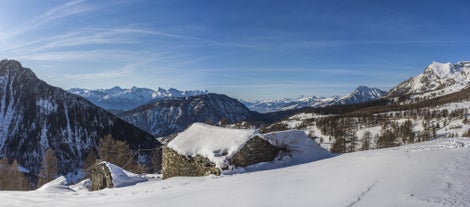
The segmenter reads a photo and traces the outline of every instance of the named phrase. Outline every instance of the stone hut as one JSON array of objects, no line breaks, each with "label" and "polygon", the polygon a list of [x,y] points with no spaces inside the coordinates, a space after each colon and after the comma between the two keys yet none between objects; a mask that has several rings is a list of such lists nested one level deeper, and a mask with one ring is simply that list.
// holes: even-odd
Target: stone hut
[{"label": "stone hut", "polygon": [[98,164],[92,167],[91,168],[91,190],[93,191],[100,190],[106,188],[119,188],[134,185],[138,183],[148,181],[147,176],[139,174],[135,174],[131,172],[125,170],[120,167],[105,161],[103,161]]},{"label": "stone hut", "polygon": [[167,147],[163,147],[162,166],[163,179],[178,176],[204,176],[212,174],[220,175],[222,170],[237,167],[243,167],[262,162],[271,161],[275,159],[280,149],[255,133],[255,130],[230,129],[226,128],[212,126],[200,123],[195,123],[168,143]]},{"label": "stone hut", "polygon": [[101,162],[91,167],[91,190],[93,191],[100,190],[106,188],[113,188],[114,186],[111,172],[106,162]]}]

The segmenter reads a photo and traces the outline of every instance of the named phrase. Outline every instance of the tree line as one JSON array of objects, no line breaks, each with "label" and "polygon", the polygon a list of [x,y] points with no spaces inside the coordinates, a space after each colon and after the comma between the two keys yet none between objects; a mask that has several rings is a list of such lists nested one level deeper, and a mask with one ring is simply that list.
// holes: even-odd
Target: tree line
[{"label": "tree line", "polygon": [[[82,171],[86,178],[90,178],[90,169],[101,161],[106,161],[114,164],[128,171],[136,173],[143,173],[158,172],[161,167],[161,152],[159,148],[153,149],[142,149],[144,150],[152,150],[152,156],[150,162],[139,162],[139,154],[130,148],[128,144],[124,141],[113,139],[111,135],[106,135],[100,139],[99,146],[91,148],[82,161]],[[48,148],[45,152],[41,164],[40,174],[36,175],[32,175],[15,160],[9,160],[5,157],[0,160],[0,190],[31,190],[40,187],[58,177],[58,162],[56,154],[52,148]]]}]

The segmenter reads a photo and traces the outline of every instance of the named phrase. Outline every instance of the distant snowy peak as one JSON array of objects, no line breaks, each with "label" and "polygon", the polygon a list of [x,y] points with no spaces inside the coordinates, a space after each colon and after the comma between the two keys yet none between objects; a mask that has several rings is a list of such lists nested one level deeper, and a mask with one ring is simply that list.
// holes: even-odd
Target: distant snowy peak
[{"label": "distant snowy peak", "polygon": [[286,110],[300,108],[312,106],[322,106],[332,101],[338,100],[341,97],[337,96],[328,98],[315,96],[307,97],[302,96],[296,99],[291,99],[287,98],[275,100],[239,100],[251,110],[263,113],[278,111],[284,111]]},{"label": "distant snowy peak", "polygon": [[395,87],[385,94],[385,97],[390,97],[388,98],[409,96],[413,100],[419,100],[442,96],[459,91],[469,86],[470,78],[470,61],[461,61],[455,64],[449,63],[442,63],[434,62],[425,68],[424,72],[415,77],[408,79]]},{"label": "distant snowy peak", "polygon": [[323,107],[332,105],[349,104],[354,104],[369,101],[375,100],[381,98],[386,92],[376,88],[370,88],[366,86],[360,86],[347,95],[343,96],[344,97],[338,96],[325,97],[313,96],[310,97],[302,96],[296,99],[292,99],[268,100],[261,101],[249,100],[250,101],[240,100],[240,101],[247,106],[250,110],[259,112],[264,113],[278,111],[282,111],[306,107]]},{"label": "distant snowy peak", "polygon": [[117,86],[110,89],[100,89],[94,90],[75,88],[69,89],[69,93],[70,92],[74,94],[79,95],[87,99],[96,105],[108,110],[125,111],[129,110],[150,102],[166,98],[185,97],[200,95],[209,93],[206,90],[202,91],[198,90],[182,91],[172,88],[168,89],[168,90],[160,88],[156,90],[145,88],[139,88],[135,86],[129,89],[124,89]]},{"label": "distant snowy peak", "polygon": [[358,103],[365,102],[378,99],[382,97],[386,92],[376,88],[370,88],[366,86],[359,86],[359,87],[349,94],[345,96],[344,96],[335,103],[338,104],[353,104]]}]

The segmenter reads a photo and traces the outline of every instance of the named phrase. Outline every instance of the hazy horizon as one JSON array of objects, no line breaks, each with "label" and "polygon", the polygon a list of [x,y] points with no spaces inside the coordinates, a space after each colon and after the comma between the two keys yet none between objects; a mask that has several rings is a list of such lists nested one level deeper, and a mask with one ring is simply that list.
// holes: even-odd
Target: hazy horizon
[{"label": "hazy horizon", "polygon": [[466,47],[470,42],[466,20],[470,18],[470,3],[463,1],[453,1],[443,4],[439,1],[353,1],[269,1],[265,0],[225,2],[217,1],[163,1],[141,0],[119,1],[91,1],[83,0],[61,1],[56,0],[42,1],[0,1],[0,59],[14,59],[31,69],[42,79],[52,85],[66,89],[77,88],[97,89],[118,86],[125,88],[135,86],[155,89],[159,87],[183,90],[207,90],[211,92],[226,94],[235,98],[260,100],[267,99],[294,98],[301,96],[321,96],[344,95],[361,85],[387,90],[407,79],[420,73],[433,61],[453,63],[469,59]]}]

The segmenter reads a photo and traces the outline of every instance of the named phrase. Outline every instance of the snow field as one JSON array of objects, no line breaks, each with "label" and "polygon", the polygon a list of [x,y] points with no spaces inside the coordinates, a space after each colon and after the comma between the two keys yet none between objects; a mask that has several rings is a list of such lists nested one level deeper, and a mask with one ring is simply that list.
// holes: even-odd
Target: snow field
[{"label": "snow field", "polygon": [[[350,153],[314,162],[276,169],[229,175],[200,177],[178,177],[165,180],[153,180],[122,188],[108,189],[92,192],[82,190],[74,191],[44,191],[16,192],[6,191],[0,192],[0,202],[6,206],[101,206],[105,207],[134,206],[236,206],[421,206],[470,206],[470,142],[469,138],[456,138],[454,139],[439,139],[427,142],[394,148]],[[60,181],[49,185],[60,187]]]}]

